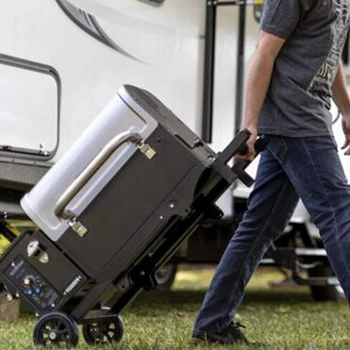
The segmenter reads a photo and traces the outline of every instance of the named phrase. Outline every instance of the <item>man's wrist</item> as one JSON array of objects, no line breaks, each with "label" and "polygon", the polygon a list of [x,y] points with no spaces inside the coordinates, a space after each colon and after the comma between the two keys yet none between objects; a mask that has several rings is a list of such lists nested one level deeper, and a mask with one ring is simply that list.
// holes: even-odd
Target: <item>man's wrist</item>
[{"label": "man's wrist", "polygon": [[254,123],[244,123],[243,125],[243,129],[247,129],[252,132],[256,132],[257,130],[257,125]]}]

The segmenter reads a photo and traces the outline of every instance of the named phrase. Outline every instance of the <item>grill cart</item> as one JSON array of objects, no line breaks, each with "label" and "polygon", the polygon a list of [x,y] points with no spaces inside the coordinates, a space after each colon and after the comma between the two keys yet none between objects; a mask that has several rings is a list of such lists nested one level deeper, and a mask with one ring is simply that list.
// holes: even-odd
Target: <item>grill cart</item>
[{"label": "grill cart", "polygon": [[40,229],[25,232],[15,238],[0,260],[1,278],[11,296],[19,298],[40,317],[35,326],[33,337],[35,345],[61,344],[72,348],[78,344],[78,324],[82,324],[84,339],[90,345],[122,340],[123,326],[120,314],[124,307],[144,289],[149,290],[157,286],[156,271],[170,259],[182,242],[208,218],[219,218],[222,214],[215,202],[238,177],[250,185],[253,181],[243,170],[248,164],[236,163],[232,168],[227,164],[234,154],[241,150],[249,136],[248,132],[242,130],[221,153],[216,154],[179,120],[175,115],[150,93],[132,86],[123,86],[116,96],[59,162],[55,164],[32,190],[23,197],[21,204],[26,213]]}]

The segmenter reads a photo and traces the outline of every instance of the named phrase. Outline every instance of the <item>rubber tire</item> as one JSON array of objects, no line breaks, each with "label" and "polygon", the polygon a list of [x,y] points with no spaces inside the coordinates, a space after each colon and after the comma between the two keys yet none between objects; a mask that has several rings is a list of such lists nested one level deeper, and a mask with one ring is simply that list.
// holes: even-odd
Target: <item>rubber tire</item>
[{"label": "rubber tire", "polygon": [[[310,286],[310,290],[313,298],[316,301],[324,302],[329,301],[339,302],[345,299],[344,292],[340,286],[329,285],[327,286]],[[336,276],[329,265],[321,265],[309,270],[309,277],[331,277]]]},{"label": "rubber tire", "polygon": [[[124,332],[124,325],[121,316],[118,316],[114,321],[103,323],[83,324],[82,331],[85,342],[89,345],[106,345],[120,342],[123,336]],[[103,334],[106,330],[102,331],[102,337],[101,334],[93,335],[91,327],[96,327],[94,326],[101,327],[106,327],[107,329],[107,334]],[[108,331],[113,334],[110,336],[108,336]],[[110,327],[113,325],[115,327]],[[98,335],[100,337],[95,337]]]},{"label": "rubber tire", "polygon": [[[38,321],[35,326],[33,333],[33,341],[36,346],[45,346],[66,344],[65,347],[68,348],[76,347],[79,341],[79,331],[77,325],[73,319],[66,314],[61,312],[52,312],[42,316]],[[67,340],[61,341],[58,340],[57,342],[53,341],[48,338],[43,337],[44,332],[42,331],[46,329],[48,331],[53,328],[52,325],[56,322],[61,332],[64,326],[63,330],[66,330],[68,336]],[[50,326],[50,328],[44,328],[47,326]]]},{"label": "rubber tire", "polygon": [[156,273],[156,278],[158,285],[156,289],[159,290],[170,290],[175,280],[178,267],[178,265],[174,263],[168,263],[160,268]]}]

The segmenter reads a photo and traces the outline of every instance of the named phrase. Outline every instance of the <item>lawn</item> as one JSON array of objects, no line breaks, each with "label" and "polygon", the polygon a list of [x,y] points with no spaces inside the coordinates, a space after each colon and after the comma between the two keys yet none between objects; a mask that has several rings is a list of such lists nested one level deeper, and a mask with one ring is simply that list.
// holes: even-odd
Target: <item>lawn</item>
[{"label": "lawn", "polygon": [[[347,305],[343,303],[313,303],[307,288],[271,289],[268,282],[282,280],[282,275],[273,270],[261,268],[251,281],[238,316],[240,322],[246,325],[246,335],[252,339],[266,342],[270,345],[266,349],[346,349],[350,349],[350,316]],[[129,350],[149,350],[224,349],[247,349],[247,346],[223,346],[195,345],[191,340],[192,325],[213,272],[211,268],[193,268],[183,267],[178,274],[175,284],[171,292],[162,292],[142,293],[123,313],[125,332],[122,340],[118,345],[103,347],[108,350],[116,349]],[[0,350],[7,350],[34,349],[32,342],[32,333],[35,322],[34,318],[24,313],[18,322],[11,324],[0,322]],[[101,347],[88,347],[81,337],[78,349],[101,349]]]}]

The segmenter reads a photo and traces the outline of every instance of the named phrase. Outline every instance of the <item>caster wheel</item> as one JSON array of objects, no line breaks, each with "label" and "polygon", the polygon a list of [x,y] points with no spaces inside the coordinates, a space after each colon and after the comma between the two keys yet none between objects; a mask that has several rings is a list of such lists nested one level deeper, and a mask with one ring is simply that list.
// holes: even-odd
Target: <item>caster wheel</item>
[{"label": "caster wheel", "polygon": [[34,329],[33,336],[34,345],[41,346],[63,345],[67,348],[75,347],[78,343],[79,339],[79,335],[78,328],[75,322],[67,315],[63,313],[59,312],[53,312],[42,316],[38,321]]},{"label": "caster wheel", "polygon": [[88,324],[84,325],[82,330],[83,332],[83,336],[87,344],[92,345],[104,345],[116,342],[119,342],[122,338],[124,330],[124,327],[122,319],[119,315],[115,320],[105,323],[98,323]]},{"label": "caster wheel", "polygon": [[173,263],[167,263],[167,264],[158,269],[155,275],[157,282],[157,290],[168,291],[170,290],[172,286],[176,276],[177,270],[178,269],[177,264]]}]

